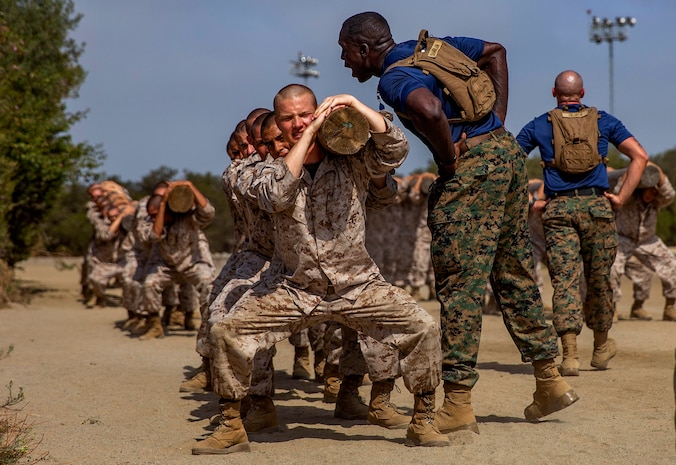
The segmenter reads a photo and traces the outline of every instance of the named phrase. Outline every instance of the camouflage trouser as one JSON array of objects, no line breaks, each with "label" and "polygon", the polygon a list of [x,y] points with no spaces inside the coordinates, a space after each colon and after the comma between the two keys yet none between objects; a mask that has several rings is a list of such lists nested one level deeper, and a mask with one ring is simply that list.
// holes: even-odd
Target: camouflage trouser
[{"label": "camouflage trouser", "polygon": [[430,265],[430,247],[431,235],[428,228],[426,227],[422,231],[419,227],[414,248],[412,262],[408,277],[409,284],[414,288],[419,288],[427,284]]},{"label": "camouflage trouser", "polygon": [[[621,278],[625,271],[630,257],[634,257],[647,268],[649,279],[647,280],[649,285],[653,272],[661,279],[663,290],[663,295],[667,298],[676,298],[676,257],[662,241],[656,235],[645,241],[638,243],[630,238],[623,236],[619,236],[619,243],[616,257],[611,270],[611,277],[614,294],[614,301],[619,302],[621,295]],[[647,300],[647,293],[644,298],[636,300]]]},{"label": "camouflage trouser", "polygon": [[118,278],[122,281],[124,268],[120,263],[116,263],[102,262],[97,259],[92,258],[89,263],[87,282],[94,294],[98,298],[105,298],[105,293],[111,279],[114,278]]},{"label": "camouflage trouser", "polygon": [[165,289],[177,283],[185,283],[193,285],[199,296],[200,307],[205,304],[209,293],[211,283],[213,279],[213,266],[206,263],[199,262],[194,264],[189,268],[180,272],[173,268],[162,264],[156,263],[149,264],[148,269],[148,273],[145,278],[143,289],[143,303],[145,310],[150,315],[159,315],[162,308],[163,298],[162,294]]},{"label": "camouflage trouser", "polygon": [[[271,273],[269,258],[252,251],[244,250],[231,255],[219,274],[213,281],[207,303],[201,310],[201,322],[197,337],[196,350],[201,356],[213,360],[217,345],[213,344],[210,335],[211,327],[226,317],[238,299],[267,273]],[[252,370],[251,395],[272,396],[274,388],[273,382],[274,376],[272,360],[276,353],[276,347],[260,350],[254,357]],[[213,377],[218,372],[212,361],[210,365]]]},{"label": "camouflage trouser", "polygon": [[[632,283],[634,300],[643,302],[649,299],[654,272],[644,265],[633,256],[631,256],[627,261],[625,265],[624,274]],[[614,293],[614,301],[617,302],[616,298],[620,296]]]},{"label": "camouflage trouser", "polygon": [[363,344],[366,344],[368,354],[375,354],[371,364],[377,364],[377,357],[388,358],[384,353],[397,353],[394,351],[390,351],[382,347],[377,347],[380,343],[372,339],[360,334],[356,331],[335,321],[329,321],[320,325],[323,329],[322,353],[326,355],[326,364],[339,365],[339,371],[343,376],[358,375],[362,376],[368,372],[368,367],[362,351]]},{"label": "camouflage trouser", "polygon": [[510,133],[480,144],[460,156],[458,169],[452,178],[437,178],[430,191],[428,223],[432,234],[431,251],[435,274],[437,297],[441,304],[441,321],[443,364],[443,380],[473,386],[478,380],[476,365],[480,339],[482,316],[482,304],[489,277],[506,326],[524,361],[551,359],[558,354],[557,340],[551,326],[546,323],[541,297],[533,277],[533,258],[527,219],[528,200],[525,168],[526,156]]},{"label": "camouflage trouser", "polygon": [[[299,308],[297,294],[305,292],[294,288],[292,293],[282,285],[271,288],[262,282],[255,286],[242,297],[227,316],[213,325],[210,333],[214,347],[212,363],[218,369],[214,372],[213,386],[216,393],[227,399],[242,399],[249,391],[253,357],[261,348],[269,347],[306,327],[311,327],[329,320],[338,322],[381,342],[377,347],[380,355],[369,353],[369,346],[361,345],[364,356],[369,363],[369,373],[374,381],[397,377],[401,371],[406,387],[413,393],[433,392],[440,382],[440,336],[438,326],[433,317],[423,309],[404,291],[383,281],[372,281],[354,301],[332,295],[323,300],[314,308]],[[398,363],[390,363],[395,358]]]},{"label": "camouflage trouser", "polygon": [[[585,322],[590,329],[597,331],[607,331],[612,327],[613,314],[612,291],[610,273],[617,249],[617,236],[614,215],[609,200],[602,196],[581,196],[579,197],[556,197],[549,202],[543,215],[549,269],[553,290],[554,327],[559,336],[571,332],[579,335]],[[586,296],[582,305],[580,285],[580,271],[584,269],[584,277],[587,287]]]}]

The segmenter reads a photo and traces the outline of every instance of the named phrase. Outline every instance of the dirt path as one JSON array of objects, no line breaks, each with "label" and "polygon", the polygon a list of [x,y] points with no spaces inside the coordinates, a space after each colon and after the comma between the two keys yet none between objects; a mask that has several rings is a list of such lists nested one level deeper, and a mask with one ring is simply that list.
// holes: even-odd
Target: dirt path
[{"label": "dirt path", "polygon": [[[582,367],[581,376],[569,380],[582,399],[572,407],[536,424],[524,421],[523,408],[530,402],[534,383],[531,366],[523,364],[499,317],[485,316],[479,363],[481,378],[472,395],[481,433],[468,443],[446,448],[406,448],[402,431],[390,431],[366,424],[334,420],[331,406],[322,403],[319,385],[289,378],[293,351],[287,342],[279,344],[275,360],[277,388],[275,400],[284,430],[280,433],[252,436],[252,453],[226,456],[190,456],[192,443],[206,433],[210,415],[216,412],[215,395],[180,395],[177,388],[187,372],[200,363],[194,349],[194,332],[174,332],[162,340],[140,342],[114,327],[127,314],[120,306],[86,310],[78,300],[79,270],[56,265],[78,264],[79,260],[37,259],[24,262],[18,276],[27,284],[42,290],[29,305],[0,310],[0,347],[15,345],[14,354],[0,362],[0,396],[6,397],[5,385],[11,380],[26,393],[25,409],[42,439],[40,450],[50,452],[46,463],[95,465],[152,464],[353,464],[431,464],[450,463],[477,464],[676,464],[674,421],[674,350],[676,346],[676,324],[660,321],[663,299],[657,282],[647,309],[656,320],[647,322],[621,321],[612,329],[620,349],[609,370],[602,372],[589,369],[592,346],[591,332],[585,328],[580,338]],[[400,393],[395,392],[394,401],[409,413],[413,401],[399,380]],[[436,303],[423,304],[432,314],[438,312]],[[626,313],[631,302],[627,299],[620,310]],[[368,398],[369,386],[364,386],[361,395]],[[632,295],[628,286],[624,295]]]}]

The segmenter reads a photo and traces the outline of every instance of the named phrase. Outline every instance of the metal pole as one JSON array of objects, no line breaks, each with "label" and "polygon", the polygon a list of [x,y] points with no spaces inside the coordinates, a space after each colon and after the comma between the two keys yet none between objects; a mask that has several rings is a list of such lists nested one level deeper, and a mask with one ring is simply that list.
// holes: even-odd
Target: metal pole
[{"label": "metal pole", "polygon": [[609,46],[609,104],[610,114],[614,114],[614,66],[613,61],[614,55],[613,46],[613,42],[612,40],[608,42]]}]

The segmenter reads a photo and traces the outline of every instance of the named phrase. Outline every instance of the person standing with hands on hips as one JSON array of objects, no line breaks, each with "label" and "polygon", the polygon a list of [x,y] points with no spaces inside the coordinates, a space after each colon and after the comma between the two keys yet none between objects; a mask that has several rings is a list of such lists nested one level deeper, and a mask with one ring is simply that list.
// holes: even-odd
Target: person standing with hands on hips
[{"label": "person standing with hands on hips", "polygon": [[[562,374],[566,376],[578,376],[579,368],[576,339],[582,330],[583,322],[594,332],[594,345],[591,366],[604,370],[617,351],[616,342],[607,336],[613,322],[614,308],[611,281],[611,268],[615,259],[618,242],[614,209],[619,209],[628,201],[639,182],[648,160],[647,152],[617,118],[605,112],[583,105],[581,101],[585,94],[582,77],[572,69],[557,74],[551,95],[557,100],[557,107],[526,124],[517,136],[517,140],[527,154],[538,147],[544,164],[543,175],[546,200],[535,201],[532,208],[544,212],[542,217],[545,234],[548,263],[553,289],[554,326],[563,348]],[[609,142],[630,159],[624,183],[617,194],[608,192],[610,186],[605,162]],[[579,278],[583,269],[587,288],[585,302],[581,301]]]}]

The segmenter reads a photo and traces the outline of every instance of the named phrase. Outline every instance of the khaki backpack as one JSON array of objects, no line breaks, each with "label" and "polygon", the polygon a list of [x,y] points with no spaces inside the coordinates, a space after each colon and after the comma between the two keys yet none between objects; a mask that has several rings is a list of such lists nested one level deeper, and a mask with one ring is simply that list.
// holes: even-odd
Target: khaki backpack
[{"label": "khaki backpack", "polygon": [[474,61],[444,40],[429,36],[428,31],[423,29],[420,33],[413,55],[398,61],[389,66],[383,74],[395,67],[403,66],[420,68],[426,74],[432,74],[440,83],[446,96],[450,96],[460,109],[461,118],[449,118],[449,123],[470,122],[479,120],[491,111],[496,100],[496,96],[492,80],[486,72],[480,69]]},{"label": "khaki backpack", "polygon": [[554,162],[545,162],[545,166],[552,166],[563,172],[571,174],[580,174],[588,172],[604,160],[598,152],[598,143],[599,137],[598,122],[599,116],[597,108],[581,105],[578,112],[569,112],[564,106],[564,109],[557,108],[548,112],[548,121],[552,122],[553,137],[552,141],[554,152]]}]

